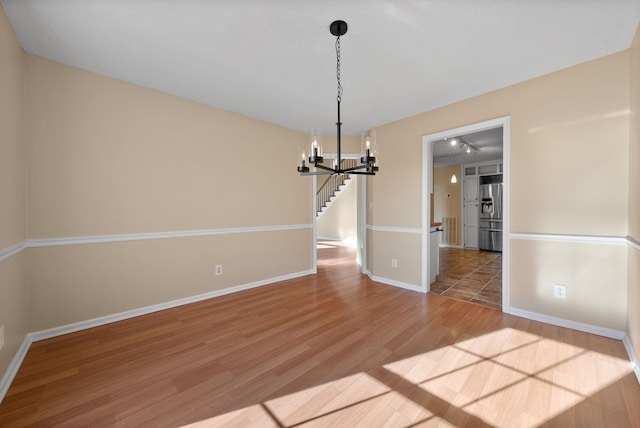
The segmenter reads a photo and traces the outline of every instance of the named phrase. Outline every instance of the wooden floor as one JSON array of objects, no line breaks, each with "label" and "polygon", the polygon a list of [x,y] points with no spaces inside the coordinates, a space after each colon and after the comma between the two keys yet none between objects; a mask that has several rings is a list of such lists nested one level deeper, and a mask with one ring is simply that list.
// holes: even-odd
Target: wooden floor
[{"label": "wooden floor", "polygon": [[319,250],[321,262],[318,275],[286,281],[40,342],[34,343],[0,407],[0,426],[85,427],[247,427],[338,427],[490,426],[625,427],[640,425],[640,389],[621,342],[519,318],[473,304],[434,295],[425,295],[372,282],[342,257],[350,251],[340,246],[327,245]]}]

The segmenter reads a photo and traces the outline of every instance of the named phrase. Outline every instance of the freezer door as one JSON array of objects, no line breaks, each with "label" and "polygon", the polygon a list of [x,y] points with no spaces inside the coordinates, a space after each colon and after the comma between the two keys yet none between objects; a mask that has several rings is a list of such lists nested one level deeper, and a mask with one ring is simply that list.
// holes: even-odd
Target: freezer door
[{"label": "freezer door", "polygon": [[478,248],[482,250],[495,251],[502,252],[502,230],[497,230],[479,229],[479,243]]},{"label": "freezer door", "polygon": [[479,215],[480,219],[502,219],[502,189],[503,191],[502,183],[497,184],[486,184],[480,185],[480,211]]}]

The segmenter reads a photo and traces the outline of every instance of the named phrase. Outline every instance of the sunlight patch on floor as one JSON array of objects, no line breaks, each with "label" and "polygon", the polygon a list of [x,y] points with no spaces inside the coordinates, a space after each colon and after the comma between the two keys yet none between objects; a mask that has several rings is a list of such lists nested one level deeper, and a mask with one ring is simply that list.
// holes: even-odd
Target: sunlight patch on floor
[{"label": "sunlight patch on floor", "polygon": [[282,423],[288,426],[300,423],[316,417],[341,411],[348,407],[355,406],[374,397],[382,395],[391,391],[389,387],[363,373],[350,376],[270,401],[264,403],[269,407]]},{"label": "sunlight patch on floor", "polygon": [[534,427],[554,418],[632,371],[629,361],[506,327],[500,330],[385,365],[376,372],[356,374],[196,423],[187,427],[194,428],[228,426],[290,427],[321,427],[334,426],[365,427],[454,426],[459,423],[471,422],[500,427]]},{"label": "sunlight patch on floor", "polygon": [[570,408],[631,372],[631,368],[628,361],[584,349],[568,344],[512,329],[504,329],[390,364],[385,367],[428,392],[477,417],[494,426],[537,426]]}]

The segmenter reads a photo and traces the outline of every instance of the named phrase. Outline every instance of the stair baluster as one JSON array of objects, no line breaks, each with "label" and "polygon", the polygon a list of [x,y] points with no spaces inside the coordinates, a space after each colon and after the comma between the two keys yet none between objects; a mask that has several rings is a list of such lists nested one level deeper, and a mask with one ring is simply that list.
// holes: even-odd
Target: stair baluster
[{"label": "stair baluster", "polygon": [[[317,211],[315,215],[319,216],[322,212],[323,208],[327,206],[333,197],[340,191],[340,187],[342,186],[351,178],[349,174],[342,174],[338,175],[334,175],[328,176],[317,191],[316,194],[316,207]],[[358,161],[357,159],[342,159],[341,168],[350,168],[356,166]]]}]

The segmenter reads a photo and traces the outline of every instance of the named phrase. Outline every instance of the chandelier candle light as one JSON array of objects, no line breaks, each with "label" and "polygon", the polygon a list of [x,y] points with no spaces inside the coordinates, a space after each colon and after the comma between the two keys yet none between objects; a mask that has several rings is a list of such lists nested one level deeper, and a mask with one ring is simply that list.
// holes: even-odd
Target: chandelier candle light
[{"label": "chandelier candle light", "polygon": [[360,158],[360,165],[343,169],[341,161],[341,132],[340,107],[342,95],[342,89],[340,77],[340,37],[347,33],[347,23],[341,20],[337,20],[330,24],[330,31],[332,35],[336,36],[336,41],[335,45],[336,49],[337,67],[336,71],[337,81],[337,147],[336,158],[332,167],[323,165],[324,159],[322,155],[322,134],[320,130],[312,129],[309,135],[309,155],[308,162],[316,169],[312,172],[305,164],[306,154],[303,149],[301,163],[296,170],[302,175],[323,175],[346,174],[355,174],[374,175],[379,169],[376,162],[376,147],[375,143],[370,136],[363,136],[363,149],[364,153]]}]

